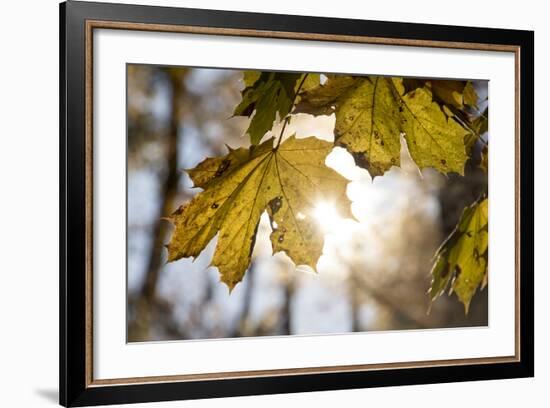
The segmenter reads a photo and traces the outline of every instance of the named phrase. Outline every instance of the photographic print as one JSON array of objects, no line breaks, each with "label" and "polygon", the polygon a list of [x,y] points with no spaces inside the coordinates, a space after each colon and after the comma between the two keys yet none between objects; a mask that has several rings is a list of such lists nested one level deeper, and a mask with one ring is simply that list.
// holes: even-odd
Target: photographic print
[{"label": "photographic print", "polygon": [[370,75],[242,70],[238,69],[127,64],[127,342],[275,336],[335,334],[376,331],[488,326],[488,154],[488,80],[422,78]]}]

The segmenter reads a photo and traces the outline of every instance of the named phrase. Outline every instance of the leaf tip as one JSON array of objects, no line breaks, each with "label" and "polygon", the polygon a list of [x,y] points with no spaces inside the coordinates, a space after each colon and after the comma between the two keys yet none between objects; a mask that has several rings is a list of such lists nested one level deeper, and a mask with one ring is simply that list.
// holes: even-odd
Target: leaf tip
[{"label": "leaf tip", "polygon": [[463,301],[465,311],[465,315],[467,316],[469,312],[470,302],[471,301]]},{"label": "leaf tip", "polygon": [[434,302],[433,298],[432,300],[430,300],[426,313],[426,314],[428,317],[431,313],[432,307]]},{"label": "leaf tip", "polygon": [[228,294],[231,295],[236,286],[238,282],[231,281],[227,280],[224,280],[222,276],[220,279],[220,282],[223,282],[226,286],[228,289]]}]

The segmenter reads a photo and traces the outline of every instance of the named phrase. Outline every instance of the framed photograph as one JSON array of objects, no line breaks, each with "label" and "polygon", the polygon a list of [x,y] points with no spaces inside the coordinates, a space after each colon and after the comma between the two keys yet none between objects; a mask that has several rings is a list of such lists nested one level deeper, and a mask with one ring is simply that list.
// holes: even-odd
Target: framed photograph
[{"label": "framed photograph", "polygon": [[534,32],[524,31],[68,1],[60,5],[60,153],[61,212],[60,295],[60,404],[78,406],[523,377],[534,376],[533,278],[534,196]]}]

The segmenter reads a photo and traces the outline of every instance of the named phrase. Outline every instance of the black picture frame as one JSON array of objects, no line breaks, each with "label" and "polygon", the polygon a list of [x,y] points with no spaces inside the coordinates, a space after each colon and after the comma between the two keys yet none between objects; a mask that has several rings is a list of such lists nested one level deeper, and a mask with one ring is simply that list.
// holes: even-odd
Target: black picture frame
[{"label": "black picture frame", "polygon": [[[65,406],[80,406],[283,393],[434,383],[527,377],[534,376],[534,32],[528,31],[343,19],[160,7],[68,1],[60,5],[60,278],[60,403]],[[522,247],[518,261],[519,360],[510,362],[497,362],[490,364],[474,364],[446,365],[361,371],[331,372],[280,376],[272,375],[242,378],[93,386],[87,377],[87,335],[89,322],[86,318],[90,300],[86,284],[87,240],[86,223],[87,216],[86,163],[87,148],[86,140],[86,21],[101,21],[201,27],[340,36],[347,36],[509,46],[517,47],[519,59],[518,127],[522,141],[515,164],[520,168],[517,196],[521,199],[518,246]]]}]

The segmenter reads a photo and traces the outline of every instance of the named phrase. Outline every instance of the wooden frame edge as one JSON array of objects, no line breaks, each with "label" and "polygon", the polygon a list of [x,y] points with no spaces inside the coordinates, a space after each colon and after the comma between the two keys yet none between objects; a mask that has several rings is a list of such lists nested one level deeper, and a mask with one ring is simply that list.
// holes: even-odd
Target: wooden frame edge
[{"label": "wooden frame edge", "polygon": [[85,274],[86,296],[86,320],[85,325],[86,329],[85,386],[88,387],[93,383],[93,160],[93,61],[93,27],[86,23],[86,62],[85,66],[86,70],[85,100],[86,106],[85,119],[85,153],[86,157],[85,164],[86,168],[85,172],[86,206],[85,211],[86,215],[85,240],[86,255]]},{"label": "wooden frame edge", "polygon": [[312,41],[321,41],[386,45],[419,47],[442,48],[488,51],[514,52],[520,47],[513,45],[443,41],[408,39],[400,39],[385,37],[326,34],[263,30],[207,27],[186,25],[180,25],[145,23],[135,23],[92,19],[86,21],[87,29],[100,28],[139,31],[180,33],[210,35],[245,37],[285,39]]},{"label": "wooden frame edge", "polygon": [[196,374],[138,377],[134,377],[94,380],[89,385],[89,387],[99,387],[117,385],[152,384],[178,382],[220,380],[228,380],[244,378],[270,377],[287,376],[294,376],[304,374],[321,374],[345,372],[363,372],[377,370],[406,369],[415,368],[443,367],[450,365],[460,366],[474,364],[488,364],[511,363],[520,361],[515,356],[505,357],[498,357],[476,358],[466,359],[444,360],[420,361],[404,363],[399,362],[395,363],[331,366],[312,367],[281,369],[223,372]]}]

